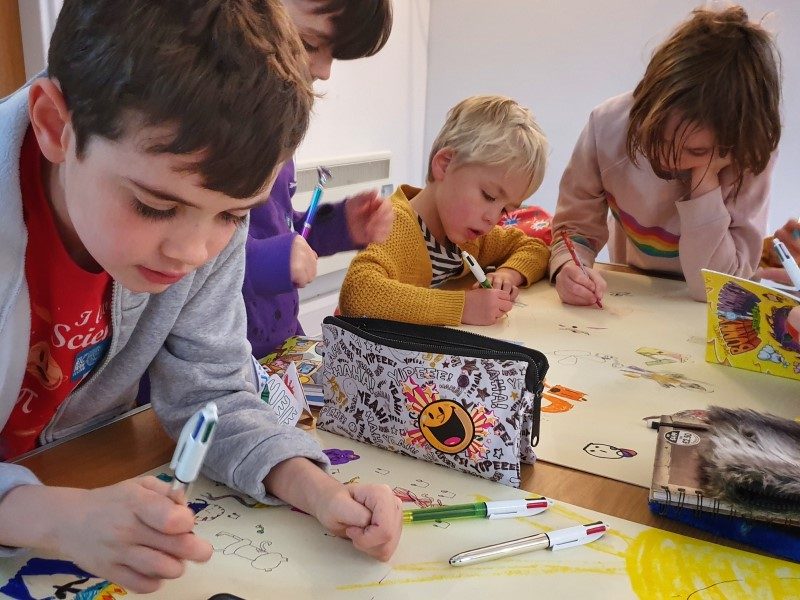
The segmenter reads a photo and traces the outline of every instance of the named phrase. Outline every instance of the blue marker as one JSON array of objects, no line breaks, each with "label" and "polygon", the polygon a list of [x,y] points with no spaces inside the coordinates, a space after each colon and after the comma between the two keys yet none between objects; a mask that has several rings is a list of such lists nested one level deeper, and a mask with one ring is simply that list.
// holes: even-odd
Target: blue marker
[{"label": "blue marker", "polygon": [[332,177],[331,172],[326,168],[322,166],[317,167],[318,179],[318,183],[313,192],[311,201],[303,228],[301,234],[304,239],[308,239],[315,215],[317,211],[318,205],[322,195],[323,188],[328,179]]}]

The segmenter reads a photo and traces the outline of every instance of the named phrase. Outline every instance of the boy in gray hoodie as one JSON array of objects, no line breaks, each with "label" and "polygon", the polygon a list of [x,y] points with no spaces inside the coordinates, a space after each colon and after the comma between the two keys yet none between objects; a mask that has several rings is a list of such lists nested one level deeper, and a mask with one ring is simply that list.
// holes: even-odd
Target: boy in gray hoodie
[{"label": "boy in gray hoodie", "polygon": [[[151,405],[173,438],[196,409],[213,399],[221,410],[219,424],[204,473],[265,503],[287,502],[315,516],[326,527],[377,559],[388,559],[397,545],[401,529],[399,503],[387,486],[344,486],[325,473],[326,456],[304,432],[278,424],[256,393],[241,294],[248,210],[265,200],[280,164],[291,156],[306,129],[313,97],[301,44],[277,0],[65,0],[50,43],[48,72],[0,103],[0,341],[0,460],[9,461],[30,449],[103,422],[133,407],[138,383],[146,369],[151,377]],[[167,497],[168,486],[150,477],[93,490],[45,487],[26,469],[3,461],[0,465],[0,552],[25,547],[54,553],[138,593],[156,590],[163,579],[180,577],[186,560],[207,561],[213,549],[192,533],[193,513]]]}]

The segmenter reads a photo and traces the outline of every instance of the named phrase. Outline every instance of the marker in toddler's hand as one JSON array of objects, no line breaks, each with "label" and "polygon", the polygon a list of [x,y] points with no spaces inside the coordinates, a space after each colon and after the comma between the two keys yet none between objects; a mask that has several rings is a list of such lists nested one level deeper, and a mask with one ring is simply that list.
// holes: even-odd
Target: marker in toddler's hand
[{"label": "marker in toddler's hand", "polygon": [[170,466],[174,473],[171,490],[169,496],[175,501],[178,491],[183,491],[187,495],[190,484],[195,481],[199,473],[212,439],[215,428],[218,422],[218,411],[215,402],[208,402],[205,406],[193,415],[185,424],[180,434]]},{"label": "marker in toddler's hand", "polygon": [[307,212],[306,219],[301,234],[304,239],[308,239],[322,194],[323,188],[328,179],[332,177],[331,172],[323,166],[317,167],[318,178],[318,182],[314,189],[309,207]]},{"label": "marker in toddler's hand", "polygon": [[778,256],[794,287],[800,289],[800,268],[795,260],[789,252],[785,245],[781,241],[776,238],[773,238],[773,245]]},{"label": "marker in toddler's hand", "polygon": [[[565,245],[567,248],[574,262],[580,269],[583,274],[591,281],[591,278],[586,270],[585,266],[583,264],[579,259],[576,253],[573,242],[568,236],[566,232],[562,230],[561,235]],[[604,307],[598,298],[595,302],[598,307],[602,309]]]},{"label": "marker in toddler's hand", "polygon": [[444,506],[403,511],[403,524],[436,520],[447,520],[459,518],[485,518],[494,519],[511,518],[532,516],[540,513],[552,506],[554,502],[544,497],[517,500],[493,501]]},{"label": "marker in toddler's hand", "polygon": [[463,259],[466,263],[482,288],[491,289],[492,285],[488,279],[480,265],[477,262],[467,251],[462,250],[461,254]]}]

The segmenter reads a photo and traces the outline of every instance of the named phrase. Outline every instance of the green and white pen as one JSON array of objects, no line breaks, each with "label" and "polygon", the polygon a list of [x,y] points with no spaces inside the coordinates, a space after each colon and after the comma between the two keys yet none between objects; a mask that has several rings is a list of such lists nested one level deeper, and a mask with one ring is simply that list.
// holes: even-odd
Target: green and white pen
[{"label": "green and white pen", "polygon": [[492,285],[486,276],[483,270],[474,258],[466,251],[462,250],[461,254],[464,261],[465,261],[475,277],[482,288],[491,289]]},{"label": "green and white pen", "polygon": [[485,518],[494,519],[524,517],[536,515],[546,510],[554,504],[553,500],[543,497],[516,500],[492,501],[409,510],[403,511],[403,524],[419,522],[463,518]]}]

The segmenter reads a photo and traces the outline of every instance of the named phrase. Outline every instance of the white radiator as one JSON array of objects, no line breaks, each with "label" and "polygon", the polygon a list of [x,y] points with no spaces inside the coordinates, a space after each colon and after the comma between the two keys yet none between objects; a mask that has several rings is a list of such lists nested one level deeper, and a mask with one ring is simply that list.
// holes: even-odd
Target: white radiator
[{"label": "white radiator", "polygon": [[[391,153],[387,151],[364,155],[343,157],[298,163],[296,167],[297,188],[293,201],[294,210],[305,210],[309,205],[313,189],[317,182],[317,165],[323,165],[331,171],[332,177],[326,184],[321,203],[335,202],[365,190],[376,189],[386,196],[390,195],[394,188],[390,181],[390,169]],[[301,298],[307,298],[326,293],[338,288],[355,252],[343,252],[333,256],[320,258],[318,266],[318,278],[309,286],[301,291]]]}]

